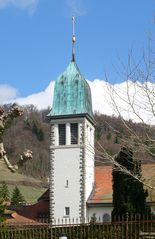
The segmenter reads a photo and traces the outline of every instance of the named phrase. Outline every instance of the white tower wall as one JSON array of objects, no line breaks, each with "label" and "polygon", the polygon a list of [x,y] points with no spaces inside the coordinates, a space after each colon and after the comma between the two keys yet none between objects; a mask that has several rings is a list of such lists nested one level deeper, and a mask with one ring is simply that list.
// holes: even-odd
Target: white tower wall
[{"label": "white tower wall", "polygon": [[[79,117],[75,118],[51,119],[51,163],[50,195],[51,201],[50,205],[51,209],[51,216],[53,219],[72,218],[83,218],[87,217],[87,210],[86,203],[89,196],[93,188],[94,180],[94,127],[92,123],[85,117]],[[70,124],[73,123],[78,123],[78,140],[77,144],[71,144],[71,137]],[[66,130],[66,145],[59,145],[59,135],[58,128],[59,124],[65,124]],[[66,215],[66,210],[69,210],[69,215]]]},{"label": "white tower wall", "polygon": [[54,187],[54,217],[57,218],[61,218],[66,217],[65,212],[65,207],[69,207],[70,209],[70,217],[75,218],[78,214],[79,216],[80,204],[80,172],[79,168],[80,162],[80,150],[78,147],[74,148],[55,149],[54,173],[54,181],[53,179]]},{"label": "white tower wall", "polygon": [[[84,128],[85,134],[85,143],[84,141],[85,149],[85,154],[84,158],[85,164],[85,205],[92,191],[94,184],[94,153],[95,155],[94,148],[94,127],[91,122],[86,119],[85,120]],[[87,206],[86,208],[85,215],[86,218],[88,215],[87,210]]]}]

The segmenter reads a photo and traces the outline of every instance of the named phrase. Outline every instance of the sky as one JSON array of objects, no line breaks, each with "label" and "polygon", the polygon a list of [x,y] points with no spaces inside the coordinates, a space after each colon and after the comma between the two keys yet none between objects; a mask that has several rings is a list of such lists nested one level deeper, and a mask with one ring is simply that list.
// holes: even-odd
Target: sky
[{"label": "sky", "polygon": [[155,26],[155,4],[154,0],[56,0],[0,0],[0,103],[4,103],[4,99],[9,100],[20,97],[28,97],[36,93],[48,91],[49,96],[53,89],[51,86],[61,72],[62,73],[69,63],[71,58],[71,46],[72,24],[71,18],[74,14],[76,18],[75,34],[76,36],[76,44],[75,48],[76,56],[76,61],[81,71],[85,78],[92,82],[96,79],[105,80],[105,73],[111,83],[118,83],[124,81],[123,77],[118,76],[116,70],[117,66],[122,62],[126,64],[129,52],[132,49],[136,61],[140,58],[143,48],[147,47],[149,36],[154,40]]}]

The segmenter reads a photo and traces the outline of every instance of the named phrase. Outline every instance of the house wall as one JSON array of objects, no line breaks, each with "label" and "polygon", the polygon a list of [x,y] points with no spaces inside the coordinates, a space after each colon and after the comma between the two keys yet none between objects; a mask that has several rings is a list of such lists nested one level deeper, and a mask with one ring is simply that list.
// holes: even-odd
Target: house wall
[{"label": "house wall", "polygon": [[97,220],[101,220],[101,221],[106,219],[106,214],[108,214],[111,221],[111,213],[113,209],[113,206],[111,205],[107,205],[95,206],[95,203],[94,206],[88,207],[88,217],[91,218],[95,215],[95,216]]},{"label": "house wall", "polygon": [[151,211],[154,215],[155,213],[155,203],[152,203],[152,205],[150,205],[151,209]]},{"label": "house wall", "polygon": [[[98,221],[99,217],[101,221],[105,215],[106,214],[108,214],[110,217],[111,219],[111,214],[113,209],[112,202],[111,205],[109,204],[106,205],[106,202],[105,204],[101,204],[99,207],[99,205],[95,206],[95,203],[93,207],[92,204],[90,208],[88,205],[88,216],[89,218],[93,217],[94,214]],[[151,208],[151,212],[154,213],[155,213],[155,206],[154,202],[151,206],[150,204]]]}]

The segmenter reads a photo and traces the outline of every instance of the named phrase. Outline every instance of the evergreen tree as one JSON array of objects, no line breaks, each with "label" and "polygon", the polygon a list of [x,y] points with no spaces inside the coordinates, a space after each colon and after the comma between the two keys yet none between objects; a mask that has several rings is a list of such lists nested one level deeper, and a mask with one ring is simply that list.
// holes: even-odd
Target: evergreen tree
[{"label": "evergreen tree", "polygon": [[133,154],[132,151],[124,147],[123,147],[118,155],[115,160],[122,166],[126,168],[127,170],[131,172],[132,175],[129,175],[128,175],[124,172],[120,171],[118,167],[116,165],[113,169],[112,176],[113,174],[113,206],[114,206],[113,210],[112,215],[117,217],[118,216],[126,215],[127,211],[129,213],[133,213],[142,215],[150,213],[150,209],[146,204],[146,199],[148,195],[147,190],[144,189],[142,182],[141,182],[137,180],[132,176],[133,175],[136,175],[140,180],[141,176],[141,166],[140,162],[133,158]]},{"label": "evergreen tree", "polygon": [[44,139],[44,134],[43,130],[39,127],[39,123],[37,121],[33,120],[32,127],[32,133],[36,135],[36,136],[39,141],[43,141]]},{"label": "evergreen tree", "polygon": [[115,135],[114,142],[114,144],[119,144],[119,140],[117,135]]},{"label": "evergreen tree", "polygon": [[33,120],[32,125],[32,133],[36,135],[38,134],[38,126],[35,120]]},{"label": "evergreen tree", "polygon": [[20,191],[18,187],[16,186],[13,191],[11,199],[11,205],[16,206],[22,205],[24,202],[25,201],[23,196]]},{"label": "evergreen tree", "polygon": [[6,206],[4,203],[3,199],[0,198],[0,222],[4,221],[3,220],[3,217],[2,216]]},{"label": "evergreen tree", "polygon": [[0,198],[5,201],[8,201],[9,199],[9,191],[6,183],[4,182],[2,182],[2,184],[0,188]]},{"label": "evergreen tree", "polygon": [[0,221],[1,223],[4,219],[3,218],[3,214],[6,207],[5,201],[8,201],[9,199],[9,192],[7,186],[5,182],[2,182],[2,185],[0,189]]},{"label": "evergreen tree", "polygon": [[42,128],[38,129],[37,137],[39,141],[43,141],[44,139],[44,134],[42,129],[40,129]]}]

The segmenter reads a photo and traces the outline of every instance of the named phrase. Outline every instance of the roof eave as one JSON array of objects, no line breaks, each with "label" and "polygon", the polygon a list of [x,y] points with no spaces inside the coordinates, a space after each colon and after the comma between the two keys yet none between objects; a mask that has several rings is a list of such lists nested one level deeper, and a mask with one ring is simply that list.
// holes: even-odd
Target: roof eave
[{"label": "roof eave", "polygon": [[95,122],[94,117],[91,116],[87,113],[77,114],[73,114],[59,115],[50,115],[50,112],[47,116],[47,117],[49,120],[56,119],[60,119],[64,118],[62,119],[73,118],[77,118],[86,117],[95,127],[96,125],[96,120]]}]

